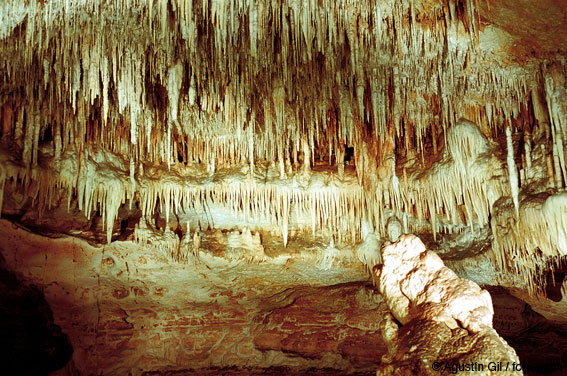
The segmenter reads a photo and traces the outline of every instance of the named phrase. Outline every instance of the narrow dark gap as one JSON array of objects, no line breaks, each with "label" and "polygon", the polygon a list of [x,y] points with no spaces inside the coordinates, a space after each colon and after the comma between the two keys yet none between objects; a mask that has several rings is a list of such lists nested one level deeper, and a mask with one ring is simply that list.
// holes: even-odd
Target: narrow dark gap
[{"label": "narrow dark gap", "polygon": [[178,228],[177,226],[173,232],[178,236],[179,240],[182,240],[183,236],[184,235],[182,230],[180,225],[179,227],[178,225]]},{"label": "narrow dark gap", "polygon": [[549,299],[555,302],[560,302],[563,297],[562,291],[562,286],[564,281],[567,276],[567,263],[552,271],[550,270],[546,273],[545,296]]},{"label": "narrow dark gap", "polygon": [[345,144],[344,149],[345,147],[345,163],[350,163],[354,161],[354,147],[350,147]]},{"label": "narrow dark gap", "polygon": [[17,275],[5,268],[4,260],[0,254],[0,349],[0,367],[4,375],[46,375],[63,367],[69,362],[73,353],[73,348],[67,336],[54,322],[53,313],[42,291],[37,286],[24,284]]}]

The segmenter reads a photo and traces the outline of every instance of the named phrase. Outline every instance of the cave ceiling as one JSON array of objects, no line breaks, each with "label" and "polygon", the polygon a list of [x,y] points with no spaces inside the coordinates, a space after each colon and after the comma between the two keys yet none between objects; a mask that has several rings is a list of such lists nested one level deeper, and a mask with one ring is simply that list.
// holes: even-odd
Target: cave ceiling
[{"label": "cave ceiling", "polygon": [[[567,200],[559,194],[567,180],[564,142],[567,138],[566,106],[567,2],[556,0],[531,1],[525,0],[306,1],[76,0],[5,0],[0,6],[0,98],[2,143],[0,185],[19,185],[41,212],[55,205],[59,190],[68,191],[67,207],[76,206],[88,217],[101,216],[110,243],[120,207],[136,205],[146,219],[159,209],[167,218],[216,203],[246,217],[264,216],[277,226],[286,246],[290,230],[326,234],[337,241],[360,241],[370,229],[383,235],[392,212],[403,218],[405,232],[427,229],[432,234],[492,227],[496,262],[505,270],[510,252],[520,261],[513,271],[535,276],[535,264],[567,253],[563,228],[564,218],[556,219]],[[501,197],[507,197],[518,218],[509,232],[510,216],[493,209]],[[522,233],[534,220],[551,235],[542,239]],[[524,206],[517,188],[544,195]],[[146,243],[149,238],[142,225],[137,238]],[[200,224],[185,218],[187,233]],[[539,247],[535,262],[529,252]],[[306,214],[309,220],[301,221],[298,213]]]}]

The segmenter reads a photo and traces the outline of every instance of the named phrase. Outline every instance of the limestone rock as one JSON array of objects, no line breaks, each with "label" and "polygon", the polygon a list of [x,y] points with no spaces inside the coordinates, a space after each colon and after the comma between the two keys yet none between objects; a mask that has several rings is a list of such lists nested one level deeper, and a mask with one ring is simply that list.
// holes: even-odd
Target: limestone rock
[{"label": "limestone rock", "polygon": [[[237,367],[235,374],[252,366],[260,375],[262,369],[283,366],[286,374],[301,374],[308,368],[327,369],[329,374],[344,374],[351,371],[372,373],[387,350],[379,333],[379,324],[387,309],[380,296],[366,279],[362,269],[334,271],[313,267],[316,258],[304,263],[298,259],[286,266],[268,259],[262,262],[230,262],[230,249],[223,253],[212,248],[210,239],[203,239],[210,252],[217,251],[217,257],[203,251],[189,263],[173,262],[151,244],[141,245],[126,241],[96,248],[79,239],[67,237],[52,239],[31,233],[4,220],[0,221],[0,257],[5,259],[6,268],[23,277],[27,283],[36,285],[53,311],[53,320],[68,337],[73,349],[72,365],[82,374],[124,375],[129,373],[159,375],[168,371],[191,375],[218,374],[226,367]],[[239,247],[246,245],[250,248],[259,244],[258,237],[246,230],[241,233],[217,234],[224,241],[229,240]],[[210,262],[203,254],[226,262]],[[69,368],[59,374],[70,375]]]},{"label": "limestone rock", "polygon": [[382,248],[383,266],[375,269],[378,280],[378,287],[393,315],[402,325],[398,330],[393,319],[386,316],[381,325],[382,336],[389,349],[389,354],[382,359],[383,363],[378,370],[378,375],[447,374],[453,373],[453,366],[462,371],[473,371],[488,375],[502,364],[508,365],[508,370],[498,369],[506,374],[521,374],[520,361],[514,350],[492,328],[493,310],[490,294],[471,281],[461,279],[445,266],[439,257],[431,251],[427,251],[420,239],[412,235],[405,235],[397,242]]}]

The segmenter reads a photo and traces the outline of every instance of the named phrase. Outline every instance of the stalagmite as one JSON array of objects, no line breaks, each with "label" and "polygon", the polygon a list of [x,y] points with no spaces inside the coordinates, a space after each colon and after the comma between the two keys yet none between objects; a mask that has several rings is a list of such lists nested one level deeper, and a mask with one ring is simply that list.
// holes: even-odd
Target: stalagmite
[{"label": "stalagmite", "polygon": [[398,219],[394,216],[393,216],[388,219],[387,225],[387,230],[388,238],[390,242],[396,242],[403,233],[401,224]]},{"label": "stalagmite", "polygon": [[378,282],[378,287],[392,315],[403,326],[399,327],[391,317],[387,316],[381,326],[382,335],[389,348],[389,354],[382,358],[383,362],[378,369],[377,375],[395,375],[400,369],[411,369],[415,374],[434,375],[440,372],[423,359],[434,359],[442,364],[446,362],[462,361],[464,365],[471,354],[480,362],[499,361],[520,364],[518,354],[492,329],[494,312],[490,293],[480,288],[476,283],[457,277],[434,252],[428,251],[420,240],[414,236],[402,236],[399,241],[382,249],[383,266],[374,269]]}]

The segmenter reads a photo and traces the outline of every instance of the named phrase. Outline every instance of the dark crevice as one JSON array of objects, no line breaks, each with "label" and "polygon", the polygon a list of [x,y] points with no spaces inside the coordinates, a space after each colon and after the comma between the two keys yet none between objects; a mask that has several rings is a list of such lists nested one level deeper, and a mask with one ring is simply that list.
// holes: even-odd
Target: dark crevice
[{"label": "dark crevice", "polygon": [[42,292],[38,287],[24,283],[18,276],[4,267],[4,260],[0,258],[0,338],[2,351],[0,351],[0,360],[2,375],[46,375],[65,366],[69,361],[73,353],[73,348],[67,336],[58,325],[54,324],[53,313]]},{"label": "dark crevice", "polygon": [[547,319],[535,311],[526,303],[508,293],[506,289],[499,287],[485,287],[491,292],[494,309],[494,315],[493,324],[494,328],[518,354],[525,375],[537,376],[550,375],[567,375],[567,329],[563,323],[556,323]]},{"label": "dark crevice", "polygon": [[565,279],[567,275],[567,262],[566,262],[557,268],[548,271],[545,276],[546,281],[545,288],[545,296],[549,299],[555,302],[559,302],[563,299],[562,290],[562,286]]}]

